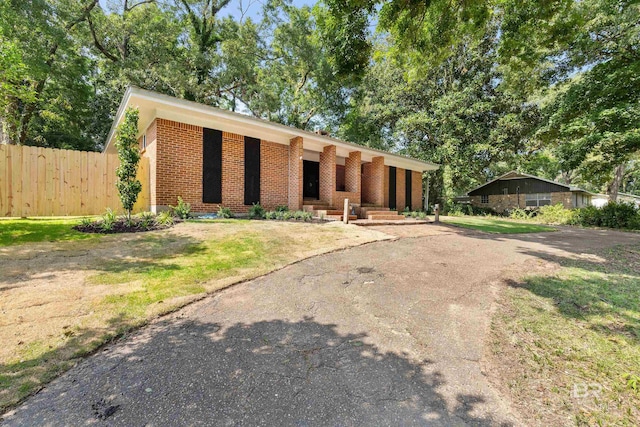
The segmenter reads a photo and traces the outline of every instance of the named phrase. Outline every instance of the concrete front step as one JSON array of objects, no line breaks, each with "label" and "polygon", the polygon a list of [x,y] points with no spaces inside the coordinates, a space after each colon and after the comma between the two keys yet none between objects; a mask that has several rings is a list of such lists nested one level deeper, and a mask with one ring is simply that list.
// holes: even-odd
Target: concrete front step
[{"label": "concrete front step", "polygon": [[[341,221],[343,220],[343,215],[328,215],[324,216],[325,221],[326,220],[330,220]],[[353,221],[357,220],[357,216],[355,215],[349,215],[348,217],[349,221]]]},{"label": "concrete front step", "polygon": [[314,216],[320,217],[323,216],[328,216],[343,215],[343,211],[342,210],[332,209],[328,210],[322,209],[318,209],[320,210],[314,210]]},{"label": "concrete front step", "polygon": [[303,210],[307,212],[313,212],[319,210],[335,210],[335,208],[331,206],[328,206],[328,204],[320,205],[315,204],[313,205],[303,205]]},{"label": "concrete front step", "polygon": [[371,220],[401,220],[405,219],[405,215],[395,214],[385,213],[387,214],[372,215],[368,215],[368,219]]},{"label": "concrete front step", "polygon": [[368,210],[365,212],[365,216],[374,215],[397,215],[397,212],[393,211],[388,210],[390,209],[385,210],[381,210],[378,209],[374,210]]}]

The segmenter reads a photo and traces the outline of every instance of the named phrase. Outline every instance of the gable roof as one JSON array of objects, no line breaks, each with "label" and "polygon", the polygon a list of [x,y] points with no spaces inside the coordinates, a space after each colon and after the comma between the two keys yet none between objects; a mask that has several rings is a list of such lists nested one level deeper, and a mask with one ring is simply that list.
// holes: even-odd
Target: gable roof
[{"label": "gable roof", "polygon": [[580,192],[589,194],[593,194],[578,187],[560,183],[555,181],[524,173],[520,172],[515,169],[492,180],[485,183],[470,190],[466,194],[467,196],[472,192],[477,190],[490,184],[497,181],[507,179],[529,178],[534,179],[556,185],[564,187],[571,192]]},{"label": "gable roof", "polygon": [[126,108],[132,106],[139,108],[139,136],[145,131],[154,119],[159,118],[205,127],[210,127],[229,132],[287,145],[291,139],[299,136],[304,139],[304,148],[320,152],[324,146],[335,145],[338,156],[347,157],[349,152],[361,151],[363,161],[370,161],[374,157],[381,156],[385,157],[385,165],[418,171],[438,170],[439,165],[409,157],[376,149],[280,124],[238,113],[130,86],[125,93],[107,138],[103,152],[113,151],[116,127],[122,122]]}]

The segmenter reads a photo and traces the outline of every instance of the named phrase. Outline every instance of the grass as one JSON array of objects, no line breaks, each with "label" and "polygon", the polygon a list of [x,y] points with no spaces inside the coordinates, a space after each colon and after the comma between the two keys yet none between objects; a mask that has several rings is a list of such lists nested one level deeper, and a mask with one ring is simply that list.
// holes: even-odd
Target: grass
[{"label": "grass", "polygon": [[98,235],[83,233],[73,230],[71,227],[80,223],[79,219],[66,219],[0,219],[0,247],[27,243],[48,242],[74,240],[97,239]]},{"label": "grass", "polygon": [[[389,237],[376,231],[339,224],[313,224],[267,221],[217,220],[209,222],[185,222],[171,229],[151,232],[103,236],[99,239],[69,241],[65,232],[58,232],[60,241],[47,244],[46,250],[29,244],[4,248],[0,253],[0,306],[4,310],[0,325],[0,412],[13,406],[105,343],[157,317],[234,283],[264,274],[306,257]],[[34,262],[34,258],[46,255],[46,263]],[[44,223],[32,220],[33,228],[40,229]]]},{"label": "grass", "polygon": [[508,367],[503,374],[516,402],[528,402],[521,410],[540,425],[635,425],[640,415],[640,245],[631,248],[618,247],[599,254],[600,261],[568,260],[562,262],[563,268],[554,276],[536,276],[528,278],[522,286],[508,289],[500,312],[493,322],[494,348],[499,366]]},{"label": "grass", "polygon": [[442,222],[460,227],[477,230],[489,233],[502,234],[531,233],[555,231],[555,228],[536,224],[515,222],[516,221],[497,219],[489,217],[467,216],[457,217],[450,216],[441,218]]}]

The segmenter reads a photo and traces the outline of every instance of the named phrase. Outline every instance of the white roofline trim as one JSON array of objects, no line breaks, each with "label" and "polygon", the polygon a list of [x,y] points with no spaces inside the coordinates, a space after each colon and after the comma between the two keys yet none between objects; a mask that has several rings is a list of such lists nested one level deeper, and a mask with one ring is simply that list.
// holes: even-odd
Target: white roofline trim
[{"label": "white roofline trim", "polygon": [[349,150],[366,152],[371,155],[378,155],[393,158],[403,162],[407,162],[412,164],[421,171],[437,170],[439,165],[409,157],[353,143],[280,124],[271,122],[266,120],[186,100],[131,86],[126,90],[108,136],[103,152],[107,150],[114,138],[117,125],[121,120],[132,96],[166,105],[204,114],[249,125],[256,125],[267,129],[275,133],[285,134],[291,138],[298,136],[322,145],[332,145]]}]

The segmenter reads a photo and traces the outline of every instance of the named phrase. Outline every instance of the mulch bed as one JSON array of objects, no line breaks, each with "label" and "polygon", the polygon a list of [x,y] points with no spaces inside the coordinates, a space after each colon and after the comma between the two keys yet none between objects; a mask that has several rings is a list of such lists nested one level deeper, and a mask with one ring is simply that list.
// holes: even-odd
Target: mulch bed
[{"label": "mulch bed", "polygon": [[167,229],[173,226],[173,224],[169,225],[155,223],[145,224],[141,219],[132,219],[131,223],[129,223],[123,219],[119,219],[114,222],[112,228],[107,230],[104,229],[102,221],[96,222],[89,224],[82,224],[74,226],[73,229],[81,232],[88,233],[110,234],[123,233],[132,233]]}]

